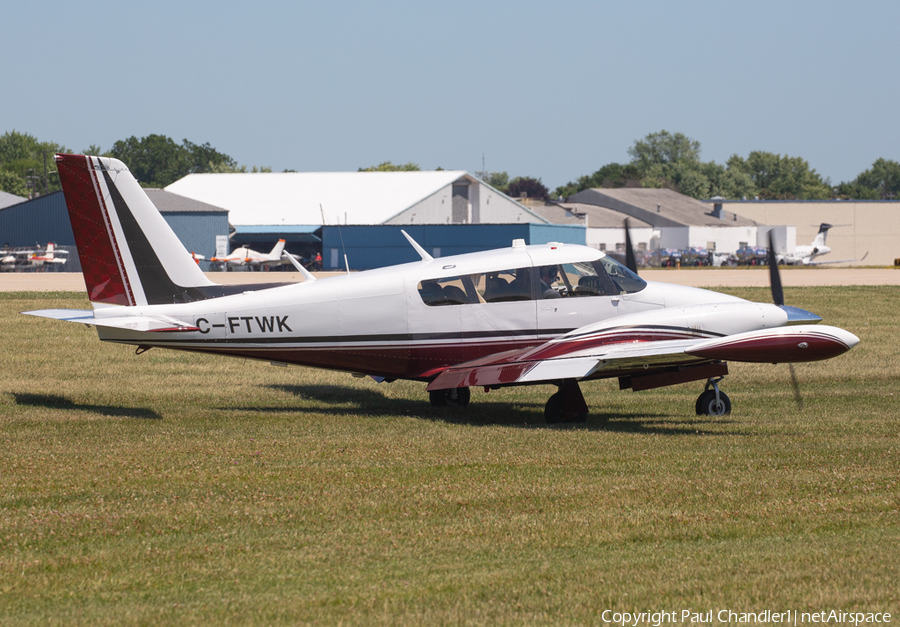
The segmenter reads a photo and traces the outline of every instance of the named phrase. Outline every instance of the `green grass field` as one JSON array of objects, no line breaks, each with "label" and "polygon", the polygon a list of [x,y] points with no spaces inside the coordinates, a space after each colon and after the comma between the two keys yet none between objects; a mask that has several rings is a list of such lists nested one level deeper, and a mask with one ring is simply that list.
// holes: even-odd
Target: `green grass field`
[{"label": "green grass field", "polygon": [[[900,288],[788,288],[787,300],[859,335],[862,344],[832,361],[797,365],[806,406],[796,409],[787,365],[733,365],[723,385],[735,405],[732,415],[721,419],[693,414],[700,382],[645,392],[620,392],[615,379],[582,385],[592,415],[584,426],[551,429],[543,425],[543,405],[555,388],[545,386],[474,392],[465,411],[431,408],[422,383],[379,384],[344,374],[159,350],[136,356],[133,348],[100,343],[93,328],[18,315],[24,309],[89,306],[82,294],[0,293],[2,372],[0,380],[0,619],[3,625],[242,624],[599,624],[603,610],[670,611],[814,611],[838,609],[900,614],[900,326]],[[767,302],[768,289],[730,289],[730,293]]]}]

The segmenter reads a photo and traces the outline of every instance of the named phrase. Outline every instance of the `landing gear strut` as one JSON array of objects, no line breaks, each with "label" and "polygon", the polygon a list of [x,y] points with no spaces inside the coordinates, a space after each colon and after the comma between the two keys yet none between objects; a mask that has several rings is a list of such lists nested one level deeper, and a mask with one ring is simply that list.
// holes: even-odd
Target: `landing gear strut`
[{"label": "landing gear strut", "polygon": [[722,380],[722,376],[717,379],[709,378],[704,391],[698,398],[696,402],[696,415],[705,415],[722,416],[730,414],[731,410],[731,401],[725,393],[720,391],[717,384]]},{"label": "landing gear strut", "polygon": [[469,403],[471,394],[468,387],[439,390],[429,392],[430,401],[431,405],[436,407],[451,406],[466,407]]},{"label": "landing gear strut", "polygon": [[559,391],[552,395],[546,404],[544,413],[547,424],[570,423],[582,423],[586,421],[588,413],[588,408],[576,379],[565,379],[559,385]]}]

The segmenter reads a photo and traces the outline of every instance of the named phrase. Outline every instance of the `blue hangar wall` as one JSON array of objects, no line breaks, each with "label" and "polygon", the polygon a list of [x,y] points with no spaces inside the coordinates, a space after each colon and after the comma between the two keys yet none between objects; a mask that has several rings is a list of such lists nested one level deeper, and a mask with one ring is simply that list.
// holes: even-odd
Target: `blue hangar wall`
[{"label": "blue hangar wall", "polygon": [[[0,246],[19,247],[46,245],[49,241],[68,251],[76,251],[74,237],[63,192],[57,192],[8,207],[0,211]],[[195,252],[208,257],[215,253],[215,235],[229,233],[227,210],[215,212],[192,211],[180,212],[160,212],[189,252]],[[69,260],[59,270],[67,272],[81,272],[81,266],[77,255],[69,254]],[[201,268],[205,269],[209,262],[201,262]]]},{"label": "blue hangar wall", "polygon": [[351,270],[362,270],[417,261],[421,259],[400,231],[404,230],[435,258],[512,246],[512,239],[524,239],[527,244],[539,244],[553,242],[584,245],[586,241],[586,228],[580,225],[515,224],[402,225],[322,226],[322,253],[324,270],[344,270],[343,254],[346,252]]}]

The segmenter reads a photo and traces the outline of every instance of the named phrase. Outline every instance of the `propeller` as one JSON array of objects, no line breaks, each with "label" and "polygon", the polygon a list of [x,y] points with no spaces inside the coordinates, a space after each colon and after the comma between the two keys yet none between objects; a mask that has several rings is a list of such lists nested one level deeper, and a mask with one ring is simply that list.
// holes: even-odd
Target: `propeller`
[{"label": "propeller", "polygon": [[624,222],[625,234],[625,266],[630,270],[636,274],[638,273],[636,260],[629,232],[629,221],[627,217]]},{"label": "propeller", "polygon": [[783,289],[778,268],[777,260],[775,252],[774,240],[771,229],[768,234],[769,244],[767,256],[771,288],[773,300],[775,305],[780,306],[784,305],[784,298]]},{"label": "propeller", "polygon": [[[778,267],[772,231],[770,230],[768,234],[769,243],[767,255],[771,291],[774,304],[778,306],[784,306],[784,297],[783,288]],[[798,381],[793,363],[788,363],[790,372],[794,398],[798,409],[803,409],[803,402]]]}]

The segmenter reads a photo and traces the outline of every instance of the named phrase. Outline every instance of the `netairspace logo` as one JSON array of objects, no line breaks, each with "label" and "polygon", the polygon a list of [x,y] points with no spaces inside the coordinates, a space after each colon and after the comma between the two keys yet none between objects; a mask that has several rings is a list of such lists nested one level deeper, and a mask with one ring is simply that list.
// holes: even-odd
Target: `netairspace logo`
[{"label": "netairspace logo", "polygon": [[724,609],[716,611],[697,612],[690,610],[646,612],[621,612],[610,610],[603,611],[601,617],[602,623],[627,627],[635,627],[639,625],[651,625],[655,627],[670,624],[776,624],[780,625],[845,624],[857,626],[867,624],[891,624],[892,613],[876,612],[848,612],[836,610],[823,610],[816,612],[802,612],[791,610],[779,612],[768,610],[757,612],[737,612]]}]

